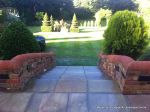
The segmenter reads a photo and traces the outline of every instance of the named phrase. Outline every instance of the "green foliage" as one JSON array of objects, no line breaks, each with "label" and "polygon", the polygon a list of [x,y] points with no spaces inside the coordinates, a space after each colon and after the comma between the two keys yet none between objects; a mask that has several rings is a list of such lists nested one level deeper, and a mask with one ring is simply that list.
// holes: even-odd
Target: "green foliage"
[{"label": "green foliage", "polygon": [[42,20],[43,23],[41,27],[41,31],[44,32],[52,32],[52,27],[50,23],[49,17],[47,13],[46,12],[43,18],[43,22]]},{"label": "green foliage", "polygon": [[52,27],[52,32],[54,28],[54,23],[53,16],[51,14],[50,20],[50,24]]},{"label": "green foliage", "polygon": [[4,10],[0,10],[0,23],[2,23],[3,24],[6,18],[6,12]]},{"label": "green foliage", "polygon": [[35,38],[32,33],[28,30],[24,24],[20,22],[14,22],[10,24],[5,30],[2,34],[2,36],[0,38],[0,49],[1,55],[3,58],[4,59],[10,59],[15,56],[21,54],[27,53],[38,52],[39,50],[39,46],[35,39]]},{"label": "green foliage", "polygon": [[97,25],[100,26],[101,26],[101,20],[105,18],[108,19],[110,18],[112,14],[111,10],[107,9],[101,9],[97,12],[96,12],[95,16]]},{"label": "green foliage", "polygon": [[150,48],[147,48],[139,58],[138,60],[146,61],[150,61]]},{"label": "green foliage", "polygon": [[114,54],[127,55],[133,58],[136,58],[141,55],[143,51],[147,45],[148,32],[147,31],[147,26],[146,26],[142,17],[139,17],[133,12],[125,10],[126,11],[120,11],[113,15],[109,22],[108,28],[106,30],[104,34],[105,40],[105,45],[104,49],[105,53],[110,54]]},{"label": "green foliage", "polygon": [[44,12],[36,12],[35,18],[38,20],[42,20],[44,16]]},{"label": "green foliage", "polygon": [[72,20],[71,28],[70,26],[70,32],[79,32],[78,23],[78,21],[75,13]]},{"label": "green foliage", "polygon": [[52,32],[52,26],[41,26],[41,31],[44,32]]},{"label": "green foliage", "polygon": [[70,32],[78,32],[76,33],[80,32],[79,28],[72,28],[71,27]]}]

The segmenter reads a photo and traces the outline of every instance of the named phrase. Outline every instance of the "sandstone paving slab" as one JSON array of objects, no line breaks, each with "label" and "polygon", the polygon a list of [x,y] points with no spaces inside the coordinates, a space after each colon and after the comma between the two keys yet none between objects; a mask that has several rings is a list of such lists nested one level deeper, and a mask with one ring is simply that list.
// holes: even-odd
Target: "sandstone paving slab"
[{"label": "sandstone paving slab", "polygon": [[66,71],[65,73],[84,73],[84,71],[83,66],[69,66]]},{"label": "sandstone paving slab", "polygon": [[100,72],[94,73],[96,72],[88,72],[86,73],[85,74],[87,79],[90,80],[107,80],[108,78]]},{"label": "sandstone paving slab", "polygon": [[60,93],[52,93],[48,94],[44,94],[42,97],[41,104],[40,102],[39,108],[39,112],[66,112],[67,110],[68,96],[68,94]]},{"label": "sandstone paving slab", "polygon": [[47,72],[48,73],[61,73],[61,74],[65,72],[68,67],[66,66],[56,66],[55,68]]},{"label": "sandstone paving slab", "polygon": [[128,105],[126,101],[124,96],[121,94],[96,94],[92,93],[94,94],[89,94],[88,100],[89,104],[89,112],[130,112],[130,109],[126,108]]},{"label": "sandstone paving slab", "polygon": [[128,102],[130,105],[132,112],[150,112],[150,95],[127,95],[127,98]]},{"label": "sandstone paving slab", "polygon": [[110,93],[121,93],[120,89],[116,82],[115,82],[111,80],[88,80],[88,91],[91,92],[95,92]]},{"label": "sandstone paving slab", "polygon": [[67,92],[66,94],[64,93],[38,93],[34,95],[30,103],[29,104],[27,109],[26,112],[66,112],[67,110],[68,96]]},{"label": "sandstone paving slab", "polygon": [[55,87],[58,80],[52,80],[42,79],[38,79],[33,82],[30,82],[27,87],[27,91],[34,92],[53,92]]},{"label": "sandstone paving slab", "polygon": [[69,73],[71,74],[66,74],[62,75],[61,79],[64,80],[86,80],[86,78],[84,74],[85,73],[75,73],[73,74]]},{"label": "sandstone paving slab", "polygon": [[69,97],[68,108],[67,112],[88,112],[87,103],[87,94],[79,93],[72,93],[74,94],[70,94]]},{"label": "sandstone paving slab", "polygon": [[0,112],[24,112],[32,95],[32,93],[0,93]]},{"label": "sandstone paving slab", "polygon": [[85,80],[60,80],[57,84],[56,89],[55,87],[55,92],[87,92],[87,81]]},{"label": "sandstone paving slab", "polygon": [[42,75],[39,79],[43,79],[54,80],[59,80],[60,78],[63,74],[64,73],[59,73],[53,72],[55,73],[47,73]]},{"label": "sandstone paving slab", "polygon": [[34,94],[32,98],[28,104],[27,109],[26,107],[26,112],[39,112],[40,108],[40,103],[41,105],[42,97],[47,93],[37,93],[35,94]]},{"label": "sandstone paving slab", "polygon": [[92,72],[96,73],[100,73],[100,71],[98,67],[96,66],[84,66],[84,69],[87,74],[88,71],[88,73]]}]

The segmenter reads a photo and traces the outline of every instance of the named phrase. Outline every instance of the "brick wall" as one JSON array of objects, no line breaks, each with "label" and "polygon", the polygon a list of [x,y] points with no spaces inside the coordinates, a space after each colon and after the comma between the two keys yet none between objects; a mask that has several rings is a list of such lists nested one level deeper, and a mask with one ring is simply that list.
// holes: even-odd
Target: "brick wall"
[{"label": "brick wall", "polygon": [[0,63],[0,88],[4,88],[10,90],[8,89],[14,90],[23,89],[28,81],[33,77],[34,77],[54,67],[55,62],[55,58],[54,53],[50,52],[52,53],[32,53],[19,55],[15,57],[10,60],[1,60]]},{"label": "brick wall", "polygon": [[100,54],[99,58],[99,62],[98,66],[102,69],[103,72],[109,76],[118,83],[119,86],[123,94],[140,94],[150,93],[150,61],[136,61],[131,58],[127,56],[115,55],[106,55]]}]

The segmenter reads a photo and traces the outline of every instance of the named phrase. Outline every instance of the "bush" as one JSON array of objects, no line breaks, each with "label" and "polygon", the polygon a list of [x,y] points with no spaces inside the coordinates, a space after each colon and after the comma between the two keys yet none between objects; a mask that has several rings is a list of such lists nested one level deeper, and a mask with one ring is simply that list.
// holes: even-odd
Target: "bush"
[{"label": "bush", "polygon": [[138,17],[134,12],[131,12],[126,10],[124,11],[120,11],[113,15],[113,16],[109,22],[108,28],[106,30],[104,34],[105,41],[104,48],[105,53],[110,54],[114,54],[127,55],[133,58],[135,58],[139,57],[142,53],[143,51],[146,47],[148,43],[147,41],[148,35],[147,28],[142,17]]},{"label": "bush", "polygon": [[72,22],[70,29],[70,32],[79,32],[78,24],[78,20],[77,19],[76,14],[74,14]]},{"label": "bush", "polygon": [[44,32],[52,32],[52,26],[41,26],[41,31]]},{"label": "bush", "polygon": [[49,18],[46,12],[44,16],[42,23],[43,22],[42,26],[41,27],[41,31],[44,32],[52,32],[52,26],[50,24]]},{"label": "bush", "polygon": [[147,48],[144,52],[139,58],[138,60],[146,61],[150,61],[150,48]]},{"label": "bush", "polygon": [[81,31],[77,28],[72,28],[74,29],[70,29],[70,32],[79,32]]},{"label": "bush", "polygon": [[24,24],[20,22],[14,22],[10,24],[5,30],[2,34],[2,36],[0,38],[0,51],[1,55],[3,58],[4,59],[10,59],[15,56],[21,54],[27,53],[38,52],[39,50],[39,46],[35,39],[35,38],[32,33],[28,30]]}]

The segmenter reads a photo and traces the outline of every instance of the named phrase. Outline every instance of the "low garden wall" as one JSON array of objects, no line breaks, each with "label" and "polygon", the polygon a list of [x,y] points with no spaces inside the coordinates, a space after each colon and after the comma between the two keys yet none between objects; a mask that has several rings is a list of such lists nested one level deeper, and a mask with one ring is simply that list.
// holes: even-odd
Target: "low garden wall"
[{"label": "low garden wall", "polygon": [[145,93],[150,93],[150,61],[136,61],[131,58],[126,56],[116,55],[104,55],[100,54],[99,59],[100,57],[98,66],[102,69],[103,72],[109,76],[118,83],[123,94],[138,94],[142,93],[147,94]]},{"label": "low garden wall", "polygon": [[2,88],[14,90],[23,89],[28,81],[33,77],[34,77],[44,72],[53,67],[54,67],[55,62],[54,53],[50,52],[52,53],[32,53],[19,55],[15,57],[10,60],[1,60],[0,63],[0,88]]}]

